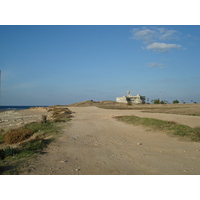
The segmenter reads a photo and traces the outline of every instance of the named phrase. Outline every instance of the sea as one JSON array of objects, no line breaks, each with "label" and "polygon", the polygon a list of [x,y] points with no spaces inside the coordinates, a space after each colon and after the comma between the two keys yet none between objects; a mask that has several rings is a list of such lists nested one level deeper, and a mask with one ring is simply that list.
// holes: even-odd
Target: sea
[{"label": "sea", "polygon": [[46,106],[0,106],[0,111],[4,111],[15,110],[20,110],[29,109],[31,107],[48,107]]}]

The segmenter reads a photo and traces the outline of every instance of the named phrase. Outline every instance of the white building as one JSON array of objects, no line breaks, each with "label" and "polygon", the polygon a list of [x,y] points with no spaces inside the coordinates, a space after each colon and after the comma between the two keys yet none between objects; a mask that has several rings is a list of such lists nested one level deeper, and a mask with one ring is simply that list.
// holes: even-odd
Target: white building
[{"label": "white building", "polygon": [[119,97],[116,98],[116,102],[124,103],[128,103],[129,102],[134,104],[141,103],[145,103],[145,96],[142,96],[138,94],[136,96],[132,96],[130,93],[130,91],[127,91],[127,96]]}]

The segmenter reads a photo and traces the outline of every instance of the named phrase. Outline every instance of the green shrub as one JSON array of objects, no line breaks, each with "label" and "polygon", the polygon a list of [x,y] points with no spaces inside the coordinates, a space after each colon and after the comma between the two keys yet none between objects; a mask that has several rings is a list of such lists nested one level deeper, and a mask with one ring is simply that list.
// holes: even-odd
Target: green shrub
[{"label": "green shrub", "polygon": [[10,148],[9,146],[5,148],[4,151],[6,157],[9,156],[13,156],[16,152],[16,150],[12,148]]},{"label": "green shrub", "polygon": [[152,103],[156,104],[160,104],[160,100],[158,99],[152,101],[154,102]]},{"label": "green shrub", "polygon": [[166,100],[161,101],[158,99],[156,99],[151,101],[155,104],[167,104],[169,102]]},{"label": "green shrub", "polygon": [[178,104],[180,102],[178,100],[174,100],[173,103],[174,104]]},{"label": "green shrub", "polygon": [[12,156],[17,153],[15,149],[11,148],[9,146],[4,149],[1,149],[0,152],[0,158],[3,159],[4,159],[9,156]]},{"label": "green shrub", "polygon": [[5,153],[3,149],[0,149],[0,159],[3,159],[1,160],[5,159]]}]

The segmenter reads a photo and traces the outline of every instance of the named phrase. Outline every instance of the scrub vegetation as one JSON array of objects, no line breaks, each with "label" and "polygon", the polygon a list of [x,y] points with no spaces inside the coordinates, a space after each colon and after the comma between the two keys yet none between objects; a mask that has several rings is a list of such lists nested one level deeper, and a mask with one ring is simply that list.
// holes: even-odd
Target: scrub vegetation
[{"label": "scrub vegetation", "polygon": [[172,121],[165,121],[157,119],[149,118],[143,118],[135,116],[121,116],[116,118],[124,122],[135,125],[141,125],[147,127],[149,127],[155,130],[157,130],[166,131],[168,134],[182,137],[192,139],[190,140],[196,141],[200,141],[200,127],[192,128],[186,125],[177,124],[176,122]]},{"label": "scrub vegetation", "polygon": [[39,154],[42,154],[44,149],[48,146],[48,144],[55,140],[56,138],[60,136],[62,132],[62,128],[66,122],[70,121],[71,117],[71,111],[65,108],[61,108],[51,107],[49,111],[52,111],[52,119],[45,123],[41,122],[35,122],[31,123],[19,128],[6,131],[6,133],[2,128],[0,131],[0,142],[2,149],[0,149],[0,174],[20,174],[20,171],[23,170],[25,163],[30,159],[32,159]]}]

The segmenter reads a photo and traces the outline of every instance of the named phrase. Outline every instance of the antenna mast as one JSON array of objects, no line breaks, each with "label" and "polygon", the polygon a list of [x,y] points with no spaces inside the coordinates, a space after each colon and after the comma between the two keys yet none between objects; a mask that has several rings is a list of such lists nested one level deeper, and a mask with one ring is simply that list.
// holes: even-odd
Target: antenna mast
[{"label": "antenna mast", "polygon": [[1,69],[0,71],[0,98],[1,96]]},{"label": "antenna mast", "polygon": [[1,69],[0,71],[0,107],[1,105]]}]

